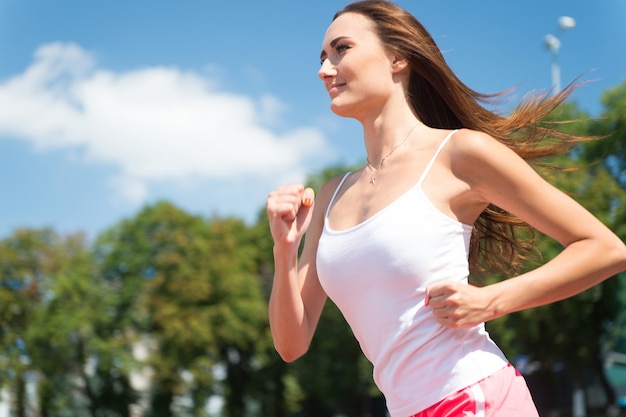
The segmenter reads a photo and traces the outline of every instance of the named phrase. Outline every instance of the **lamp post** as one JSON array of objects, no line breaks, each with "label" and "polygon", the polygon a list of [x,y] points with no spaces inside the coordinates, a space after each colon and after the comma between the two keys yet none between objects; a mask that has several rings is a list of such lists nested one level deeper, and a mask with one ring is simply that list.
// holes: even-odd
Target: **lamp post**
[{"label": "lamp post", "polygon": [[[552,34],[547,34],[544,39],[545,46],[550,50],[552,57],[551,69],[552,83],[552,93],[554,94],[561,90],[560,68],[558,60],[558,52],[561,46],[562,45],[558,37]],[[565,31],[573,28],[577,25],[575,21],[572,17],[566,16],[561,16],[558,20],[558,27],[560,31]]]}]

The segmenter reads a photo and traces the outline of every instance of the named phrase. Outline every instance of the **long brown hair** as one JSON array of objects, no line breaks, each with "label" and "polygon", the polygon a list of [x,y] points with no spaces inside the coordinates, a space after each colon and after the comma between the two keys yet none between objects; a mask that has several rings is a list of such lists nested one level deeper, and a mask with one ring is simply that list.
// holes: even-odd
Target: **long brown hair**
[{"label": "long brown hair", "polygon": [[[538,93],[525,97],[509,116],[502,116],[486,108],[482,104],[492,104],[508,93],[483,94],[470,89],[454,73],[447,64],[439,48],[425,27],[411,14],[399,6],[387,0],[364,0],[349,4],[335,15],[333,20],[345,13],[357,13],[369,18],[383,45],[408,60],[410,68],[407,96],[414,113],[422,122],[431,127],[446,129],[468,128],[486,133],[508,146],[529,163],[545,165],[545,158],[567,152],[573,145],[587,139],[565,134],[543,120],[568,98],[575,87],[573,83],[551,96],[547,93]],[[489,205],[481,214],[474,225],[470,247],[470,270],[474,276],[486,271],[509,273],[518,269],[535,248],[533,229],[515,216],[493,205]]]}]

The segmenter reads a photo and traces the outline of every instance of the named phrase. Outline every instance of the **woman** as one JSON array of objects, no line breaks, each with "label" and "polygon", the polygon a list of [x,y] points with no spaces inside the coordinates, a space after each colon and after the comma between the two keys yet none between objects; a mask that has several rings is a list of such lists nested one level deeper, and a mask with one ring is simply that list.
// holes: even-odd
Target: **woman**
[{"label": "woman", "polygon": [[[362,124],[368,163],[360,169],[324,184],[314,202],[313,190],[290,184],[269,193],[267,209],[274,244],[275,274],[269,308],[270,322],[276,349],[285,361],[293,361],[307,352],[327,296],[339,306],[369,360],[374,364],[374,379],[385,396],[391,417],[428,416],[532,416],[537,414],[524,380],[512,367],[484,330],[484,322],[517,311],[553,302],[579,293],[626,268],[626,247],[609,229],[574,201],[542,179],[526,161],[564,151],[564,146],[541,146],[541,137],[549,135],[564,145],[576,139],[536,124],[568,96],[567,90],[550,99],[525,102],[509,117],[499,117],[478,104],[489,97],[470,90],[452,73],[430,35],[414,17],[396,5],[383,0],[354,2],[336,15],[324,36],[319,74],[330,97],[332,111],[340,116],[354,118]],[[484,287],[468,285],[468,275],[482,266],[497,267],[512,275],[523,245],[510,230],[523,222],[558,240],[564,248],[560,255],[536,269]],[[298,248],[305,231],[307,238],[298,260]]]}]

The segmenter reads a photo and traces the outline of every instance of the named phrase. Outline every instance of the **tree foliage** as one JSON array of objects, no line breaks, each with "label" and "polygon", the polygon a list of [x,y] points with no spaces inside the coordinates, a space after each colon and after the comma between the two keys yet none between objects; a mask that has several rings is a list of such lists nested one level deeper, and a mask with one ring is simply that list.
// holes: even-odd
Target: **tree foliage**
[{"label": "tree foliage", "polygon": [[626,78],[622,84],[608,90],[604,92],[601,99],[604,109],[600,118],[594,123],[592,133],[606,139],[590,144],[585,147],[585,156],[588,160],[601,161],[622,188],[626,189]]},{"label": "tree foliage", "polygon": [[[189,405],[186,411],[201,416],[209,396],[218,393],[226,397],[227,416],[245,415],[249,382],[253,380],[252,373],[257,343],[267,344],[265,307],[255,273],[255,248],[246,238],[247,227],[239,219],[207,220],[188,214],[167,202],[162,202],[146,208],[137,215],[106,232],[99,241],[98,250],[107,284],[117,289],[121,296],[117,301],[118,323],[125,323],[121,331],[134,335],[135,341],[148,350],[147,360],[142,364],[150,370],[152,390],[149,397],[147,414],[153,416],[175,416],[175,400],[185,397]],[[221,391],[215,388],[218,369],[224,369]]]}]

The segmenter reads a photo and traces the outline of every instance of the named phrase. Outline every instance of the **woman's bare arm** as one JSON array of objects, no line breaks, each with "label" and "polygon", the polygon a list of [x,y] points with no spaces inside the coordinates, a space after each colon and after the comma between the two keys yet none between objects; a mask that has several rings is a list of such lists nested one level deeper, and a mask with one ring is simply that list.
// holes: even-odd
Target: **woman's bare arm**
[{"label": "woman's bare arm", "polygon": [[[319,282],[315,263],[318,241],[322,231],[325,211],[336,180],[321,188],[318,198],[313,202],[313,191],[300,185],[293,185],[282,187],[271,193],[266,204],[274,245],[275,272],[269,306],[270,325],[275,348],[284,360],[288,362],[294,361],[307,351],[313,336],[327,297]],[[306,237],[300,259],[298,259],[298,249],[305,232]],[[307,201],[313,203],[307,207]]]},{"label": "woman's bare arm", "polygon": [[626,247],[620,239],[594,216],[574,200],[547,182],[509,148],[485,134],[464,130],[461,137],[455,137],[456,145],[454,161],[461,166],[456,169],[466,173],[464,179],[485,203],[491,203],[513,214],[563,245],[563,251],[549,262],[527,273],[484,287],[463,286],[452,283],[440,283],[429,288],[427,298],[429,304],[441,323],[450,327],[469,326],[513,312],[558,301],[579,293],[626,269]]}]

